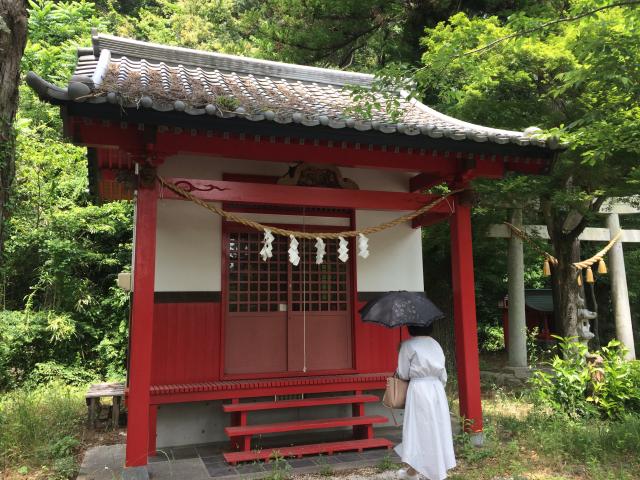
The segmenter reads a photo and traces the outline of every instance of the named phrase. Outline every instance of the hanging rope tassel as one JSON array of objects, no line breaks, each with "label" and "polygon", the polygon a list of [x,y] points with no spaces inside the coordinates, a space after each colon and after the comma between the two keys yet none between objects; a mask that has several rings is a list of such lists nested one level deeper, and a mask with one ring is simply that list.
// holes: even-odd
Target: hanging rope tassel
[{"label": "hanging rope tassel", "polygon": [[324,256],[325,256],[326,248],[324,241],[320,238],[317,238],[316,241],[315,245],[316,249],[316,264],[322,264]]},{"label": "hanging rope tassel", "polygon": [[272,258],[273,254],[272,252],[273,248],[272,244],[275,238],[272,233],[270,229],[265,229],[264,231],[263,246],[260,252],[263,261],[268,261],[266,260]]},{"label": "hanging rope tassel", "polygon": [[595,282],[595,281],[593,273],[591,267],[588,267],[586,273],[586,282],[590,284],[596,283]]},{"label": "hanging rope tassel", "polygon": [[360,233],[359,235],[358,233],[358,256],[365,259],[368,258],[368,257],[370,253],[368,249],[368,238],[364,235]]},{"label": "hanging rope tassel", "polygon": [[343,237],[339,237],[339,239],[338,258],[343,262],[347,262],[349,258],[348,249],[348,244],[347,240]]},{"label": "hanging rope tassel", "polygon": [[597,270],[599,274],[606,274],[608,273],[606,264],[604,260],[602,259],[600,259],[598,265],[598,270]]},{"label": "hanging rope tassel", "polygon": [[298,266],[300,259],[298,251],[298,247],[299,243],[293,235],[290,235],[290,247],[288,250],[289,260],[294,266]]},{"label": "hanging rope tassel", "polygon": [[544,260],[543,269],[543,274],[546,278],[547,277],[551,275],[550,261],[547,259]]},{"label": "hanging rope tassel", "polygon": [[577,282],[578,286],[582,286],[582,274],[581,270],[578,271]]}]

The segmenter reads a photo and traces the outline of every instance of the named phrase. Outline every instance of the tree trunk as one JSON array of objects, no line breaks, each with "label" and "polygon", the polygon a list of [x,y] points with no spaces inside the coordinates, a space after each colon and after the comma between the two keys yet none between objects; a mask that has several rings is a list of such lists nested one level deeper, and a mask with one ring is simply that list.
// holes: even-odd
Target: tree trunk
[{"label": "tree trunk", "polygon": [[556,328],[560,328],[561,334],[566,337],[578,336],[578,320],[577,315],[580,287],[577,282],[577,272],[572,263],[580,261],[580,243],[578,239],[568,238],[564,235],[559,235],[552,239],[555,255],[558,260],[558,264],[553,270],[552,282],[553,288],[554,307]]},{"label": "tree trunk", "polygon": [[13,125],[18,105],[18,86],[20,78],[20,68],[22,56],[26,45],[28,24],[26,2],[22,0],[0,0],[0,259],[4,250],[5,222],[8,215],[9,197],[15,174],[15,142]]}]

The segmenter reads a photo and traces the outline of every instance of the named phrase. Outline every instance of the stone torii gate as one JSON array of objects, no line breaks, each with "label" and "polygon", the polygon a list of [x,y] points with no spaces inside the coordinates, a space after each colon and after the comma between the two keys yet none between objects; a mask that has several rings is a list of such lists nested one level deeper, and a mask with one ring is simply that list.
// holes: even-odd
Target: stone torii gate
[{"label": "stone torii gate", "polygon": [[[508,258],[509,336],[508,368],[515,370],[527,369],[527,362],[524,275],[523,240],[512,233],[508,226],[503,224],[490,225],[488,236],[494,238],[509,238]],[[617,338],[628,350],[627,359],[635,359],[635,349],[622,243],[640,243],[640,230],[623,230],[622,237],[611,249],[608,254],[608,261]],[[607,214],[607,228],[586,228],[579,237],[580,241],[609,242],[620,229],[619,214],[640,213],[640,210],[627,204],[609,203],[601,212]],[[511,224],[532,236],[544,239],[550,239],[545,225],[534,225],[522,226],[522,209],[513,209],[511,215]]]}]

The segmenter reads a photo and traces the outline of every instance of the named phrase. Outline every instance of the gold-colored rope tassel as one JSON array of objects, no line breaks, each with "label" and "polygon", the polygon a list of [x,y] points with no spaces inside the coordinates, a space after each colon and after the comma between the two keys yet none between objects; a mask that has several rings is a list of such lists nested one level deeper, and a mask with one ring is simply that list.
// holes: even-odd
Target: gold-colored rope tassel
[{"label": "gold-colored rope tassel", "polygon": [[595,281],[593,273],[591,267],[587,267],[586,276],[586,282],[590,284],[596,283],[595,282]]},{"label": "gold-colored rope tassel", "polygon": [[598,265],[598,270],[597,270],[599,274],[606,274],[608,273],[606,264],[604,260],[602,259],[600,259]]},{"label": "gold-colored rope tassel", "polygon": [[544,260],[543,269],[543,274],[546,278],[547,277],[551,275],[550,261],[547,259]]},{"label": "gold-colored rope tassel", "polygon": [[577,282],[578,286],[582,286],[582,274],[581,270],[578,270]]}]

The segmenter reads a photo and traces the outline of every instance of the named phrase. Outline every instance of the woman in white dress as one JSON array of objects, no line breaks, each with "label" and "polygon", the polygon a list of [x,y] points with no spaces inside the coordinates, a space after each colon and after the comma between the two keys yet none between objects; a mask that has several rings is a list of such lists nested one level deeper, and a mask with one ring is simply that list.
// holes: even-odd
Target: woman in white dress
[{"label": "woman in white dress", "polygon": [[398,472],[400,479],[417,479],[420,473],[430,480],[442,480],[447,478],[447,470],[456,467],[448,402],[444,388],[447,378],[444,353],[438,342],[431,337],[432,327],[420,327],[408,326],[409,332],[412,338],[404,342],[400,348],[397,373],[400,378],[410,381],[405,406],[403,428],[403,442],[394,448],[401,458],[409,467]]}]

